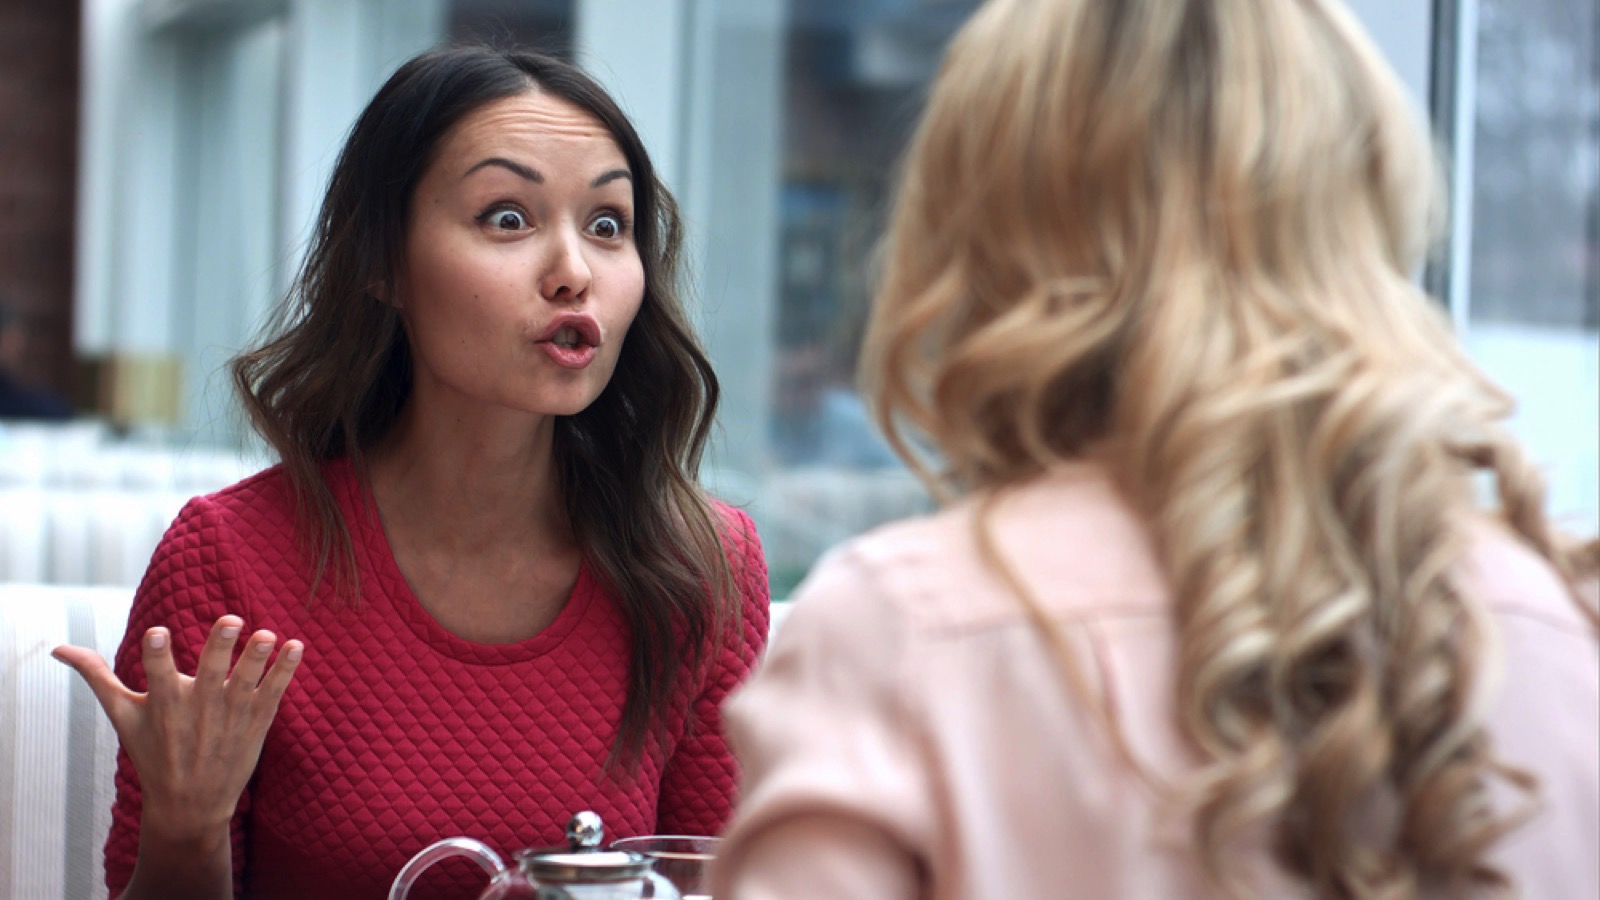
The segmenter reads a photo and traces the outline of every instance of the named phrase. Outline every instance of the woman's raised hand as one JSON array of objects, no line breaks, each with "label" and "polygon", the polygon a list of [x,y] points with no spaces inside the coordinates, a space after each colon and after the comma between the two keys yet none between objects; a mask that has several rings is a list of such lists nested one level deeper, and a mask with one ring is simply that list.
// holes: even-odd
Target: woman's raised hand
[{"label": "woman's raised hand", "polygon": [[140,694],[126,687],[97,652],[76,646],[59,646],[51,654],[77,671],[88,684],[111,721],[140,778],[142,802],[141,843],[153,837],[176,844],[204,845],[227,840],[227,825],[259,759],[266,733],[304,651],[300,641],[287,641],[269,671],[267,665],[278,638],[266,629],[253,633],[230,673],[230,663],[244,623],[238,616],[223,615],[213,625],[192,678],[177,671],[169,631],[159,626],[148,629],[141,644],[149,691]]}]

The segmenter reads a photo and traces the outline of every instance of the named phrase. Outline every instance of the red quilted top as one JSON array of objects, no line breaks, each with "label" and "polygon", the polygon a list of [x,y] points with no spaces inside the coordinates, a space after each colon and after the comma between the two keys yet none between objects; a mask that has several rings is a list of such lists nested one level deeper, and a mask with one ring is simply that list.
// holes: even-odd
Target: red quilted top
[{"label": "red quilted top", "polygon": [[[718,834],[732,811],[738,770],[721,732],[718,704],[750,671],[764,648],[769,613],[765,565],[752,523],[741,511],[722,508],[734,538],[734,572],[744,600],[742,637],[724,647],[703,683],[683,679],[696,725],[675,714],[666,743],[649,748],[636,776],[602,769],[619,727],[627,674],[626,627],[611,598],[583,571],[558,619],[530,640],[501,646],[472,643],[448,633],[422,608],[403,580],[363,487],[345,462],[324,470],[352,530],[363,600],[358,608],[325,597],[307,604],[309,574],[294,546],[294,499],[286,476],[276,467],[186,506],[162,540],[137,594],[114,668],[131,689],[145,689],[138,640],[151,625],[168,626],[180,671],[191,672],[213,621],[226,612],[244,617],[246,634],[260,627],[306,643],[306,657],[284,697],[232,826],[236,897],[383,898],[397,872],[416,851],[441,838],[462,835],[484,840],[507,860],[514,849],[560,843],[567,818],[585,808],[601,814],[610,838],[652,833]],[[119,753],[113,824],[106,846],[107,882],[114,897],[130,879],[137,852],[140,805],[139,782],[126,753]],[[476,897],[488,878],[470,862],[454,859],[435,866],[411,892],[413,898]]]}]

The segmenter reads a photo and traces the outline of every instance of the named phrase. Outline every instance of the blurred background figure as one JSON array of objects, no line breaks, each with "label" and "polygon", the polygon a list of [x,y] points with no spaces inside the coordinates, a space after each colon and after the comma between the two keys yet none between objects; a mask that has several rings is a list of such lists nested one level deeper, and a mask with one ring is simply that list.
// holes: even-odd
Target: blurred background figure
[{"label": "blurred background figure", "polygon": [[1044,898],[1600,896],[1600,615],[1592,595],[1593,543],[1581,552],[1547,518],[1542,479],[1506,426],[1513,401],[1464,354],[1445,314],[1412,279],[1441,218],[1432,146],[1400,79],[1339,0],[989,0],[953,39],[912,142],[892,212],[860,369],[867,394],[891,442],[948,505],[847,542],[811,570],[761,672],[730,700],[726,720],[744,771],[741,805],[718,860],[712,893],[731,898]]},{"label": "blurred background figure", "polygon": [[12,310],[4,297],[0,297],[0,419],[13,419],[54,421],[70,419],[73,414],[71,406],[63,399],[45,390],[28,384],[23,366],[28,353],[29,334],[25,323]]},{"label": "blurred background figure", "polygon": [[877,430],[858,394],[849,384],[834,377],[826,347],[818,344],[806,344],[783,349],[776,365],[776,389],[773,401],[772,432],[773,452],[785,466],[828,466],[873,469],[898,466],[898,460]]}]

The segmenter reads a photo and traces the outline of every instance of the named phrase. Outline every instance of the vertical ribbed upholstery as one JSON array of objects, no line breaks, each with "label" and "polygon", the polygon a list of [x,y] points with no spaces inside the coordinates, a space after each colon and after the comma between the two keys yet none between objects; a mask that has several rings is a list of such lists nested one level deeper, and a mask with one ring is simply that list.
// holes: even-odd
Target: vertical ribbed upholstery
[{"label": "vertical ribbed upholstery", "polygon": [[49,567],[49,493],[42,488],[0,486],[0,582],[43,582],[48,580],[46,572]]},{"label": "vertical ribbed upholstery", "polygon": [[110,823],[117,736],[86,685],[72,671],[49,656],[51,648],[66,642],[95,647],[109,660],[126,626],[133,589],[0,583],[0,900],[49,900],[53,898],[105,898],[102,848]]},{"label": "vertical ribbed upholstery", "polygon": [[179,490],[129,490],[118,488],[68,488],[0,487],[0,583],[44,583],[70,585],[126,585],[130,591],[139,581],[162,534],[191,495]]}]

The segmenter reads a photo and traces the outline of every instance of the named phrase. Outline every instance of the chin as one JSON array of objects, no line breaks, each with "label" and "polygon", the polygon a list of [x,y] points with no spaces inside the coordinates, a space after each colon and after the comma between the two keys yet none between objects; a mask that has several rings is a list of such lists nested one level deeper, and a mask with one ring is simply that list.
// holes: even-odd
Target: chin
[{"label": "chin", "polygon": [[548,415],[559,417],[571,417],[579,414],[589,408],[593,403],[569,407],[558,407],[548,412]]},{"label": "chin", "polygon": [[571,416],[579,414],[593,405],[609,386],[609,379],[597,384],[595,379],[570,379],[564,383],[537,382],[515,386],[512,394],[501,393],[501,404],[532,414],[546,416]]},{"label": "chin", "polygon": [[544,415],[562,417],[569,417],[581,413],[592,406],[597,401],[599,394],[578,398],[557,398],[552,401],[540,404],[533,411]]}]

